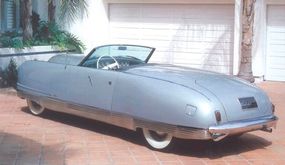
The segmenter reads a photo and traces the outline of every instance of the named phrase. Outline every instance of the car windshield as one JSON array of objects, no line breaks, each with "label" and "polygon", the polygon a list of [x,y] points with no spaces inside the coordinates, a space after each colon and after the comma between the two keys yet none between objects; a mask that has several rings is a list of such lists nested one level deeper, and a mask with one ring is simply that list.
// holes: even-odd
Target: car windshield
[{"label": "car windshield", "polygon": [[119,65],[119,67],[129,66],[134,65],[145,63],[147,63],[154,50],[154,48],[142,46],[130,45],[106,45],[108,46],[103,46],[96,48],[85,58],[81,64],[81,65],[86,67],[101,68],[105,69],[108,65],[108,67],[113,63],[115,63]]}]

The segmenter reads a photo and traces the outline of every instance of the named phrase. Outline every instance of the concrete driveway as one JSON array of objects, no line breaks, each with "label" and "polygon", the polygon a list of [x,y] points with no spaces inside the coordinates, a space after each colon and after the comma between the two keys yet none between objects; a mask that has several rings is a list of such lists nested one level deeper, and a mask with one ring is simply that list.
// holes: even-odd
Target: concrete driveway
[{"label": "concrete driveway", "polygon": [[91,165],[96,164],[100,165],[109,164],[145,164],[149,165],[154,164],[203,164],[276,164],[280,165],[285,164],[285,83],[271,82],[257,84],[264,89],[269,95],[276,106],[276,113],[280,120],[277,128],[272,134],[259,131],[246,134],[235,140],[225,140],[220,142],[202,141],[191,141],[177,140],[175,146],[171,151],[167,153],[150,150],[146,146],[142,136],[138,133],[99,122],[65,114],[50,111],[42,117],[37,117],[30,114],[26,106],[25,100],[19,99],[17,96],[2,94],[7,92],[0,92],[0,165],[25,165],[40,165],[44,164],[55,165],[67,165],[71,164],[78,165]]}]

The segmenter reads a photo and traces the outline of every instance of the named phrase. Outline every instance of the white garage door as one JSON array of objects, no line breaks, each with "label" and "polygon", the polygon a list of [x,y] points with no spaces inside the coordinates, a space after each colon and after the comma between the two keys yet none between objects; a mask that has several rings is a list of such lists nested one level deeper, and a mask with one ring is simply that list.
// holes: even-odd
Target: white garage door
[{"label": "white garage door", "polygon": [[267,50],[266,69],[266,73],[265,78],[268,80],[285,81],[285,5],[280,5],[276,6],[268,6],[267,29]]},{"label": "white garage door", "polygon": [[112,41],[116,43],[139,44],[154,47],[156,48],[156,52],[150,60],[152,62],[167,63],[205,69],[230,74],[232,73],[233,49],[234,21],[234,5],[172,5],[150,4],[110,4],[109,8],[110,30]]}]

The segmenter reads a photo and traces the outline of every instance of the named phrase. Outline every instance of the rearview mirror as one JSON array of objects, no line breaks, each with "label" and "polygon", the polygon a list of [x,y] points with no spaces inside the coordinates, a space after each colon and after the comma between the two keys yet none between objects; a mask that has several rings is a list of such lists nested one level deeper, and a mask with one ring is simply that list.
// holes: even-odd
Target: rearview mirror
[{"label": "rearview mirror", "polygon": [[127,50],[127,47],[125,46],[120,46],[119,45],[118,50]]}]

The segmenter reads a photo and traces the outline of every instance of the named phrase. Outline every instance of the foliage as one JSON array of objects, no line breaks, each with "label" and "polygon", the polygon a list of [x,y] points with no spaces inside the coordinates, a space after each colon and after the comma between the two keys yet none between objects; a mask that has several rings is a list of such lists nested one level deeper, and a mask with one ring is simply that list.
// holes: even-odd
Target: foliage
[{"label": "foliage", "polygon": [[40,21],[38,24],[38,28],[34,30],[33,38],[31,40],[23,41],[23,40],[20,33],[16,32],[6,32],[0,37],[0,41],[3,47],[9,47],[21,49],[21,48],[34,46],[45,45],[53,45],[57,46],[62,49],[65,49],[74,50],[78,52],[82,52],[85,48],[85,45],[74,35],[66,31],[60,29],[60,28],[56,23],[52,22],[50,22]]},{"label": "foliage", "polygon": [[3,71],[1,71],[1,74],[0,74],[4,85],[8,86],[12,86],[12,87],[16,88],[16,85],[18,77],[17,74],[18,74],[16,61],[12,58],[11,57],[8,67]]},{"label": "foliage", "polygon": [[56,45],[63,49],[73,49],[77,51],[77,52],[81,52],[85,49],[85,45],[74,35],[66,31],[60,29],[60,27],[54,22],[49,22],[41,21],[37,32],[34,37],[35,39],[36,44],[48,44]]},{"label": "foliage", "polygon": [[24,48],[24,44],[22,40],[21,34],[20,34],[17,32],[7,32],[3,33],[0,37],[0,40],[2,47],[11,47],[19,49]]},{"label": "foliage", "polygon": [[60,17],[59,17],[63,24],[68,24],[69,26],[71,22],[72,24],[75,20],[79,19],[82,19],[86,14],[87,16],[87,9],[88,5],[86,1],[87,0],[60,0]]}]

